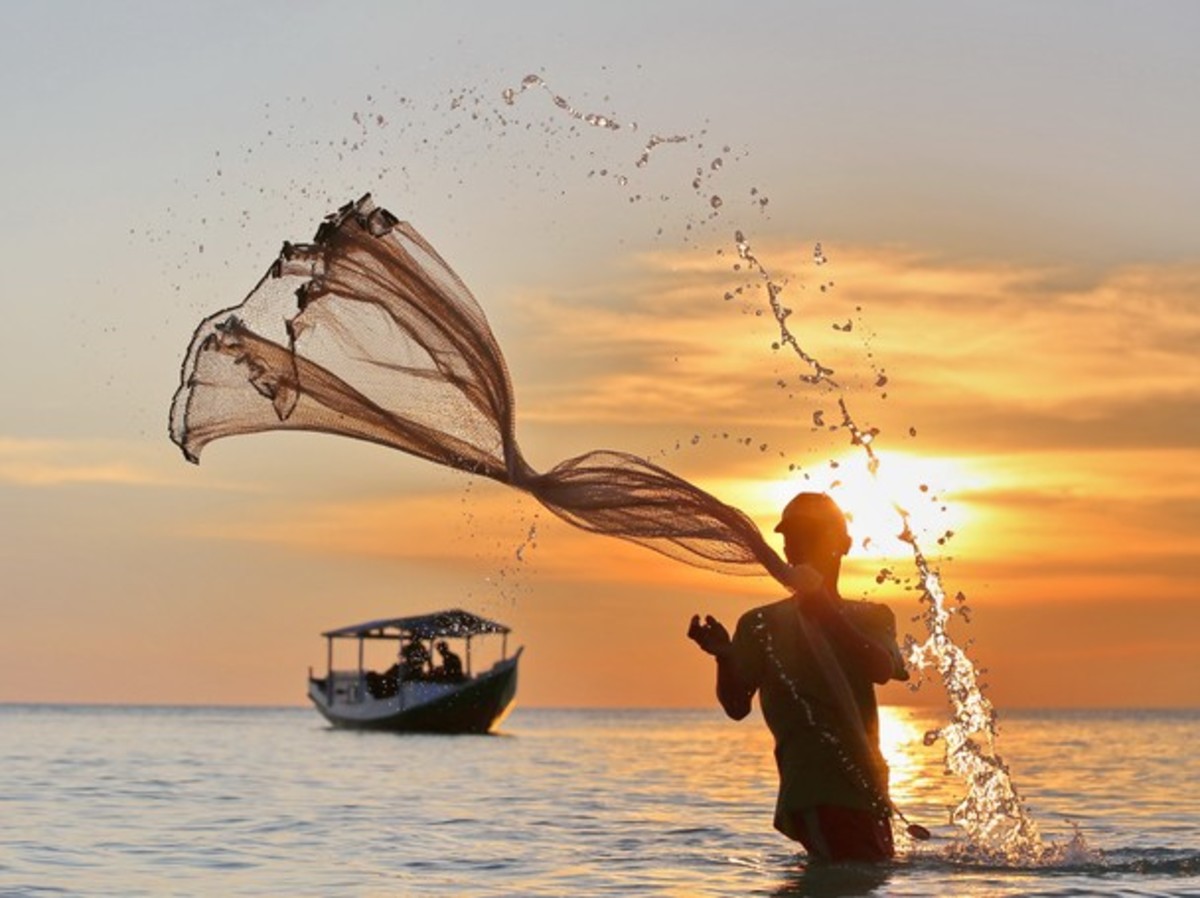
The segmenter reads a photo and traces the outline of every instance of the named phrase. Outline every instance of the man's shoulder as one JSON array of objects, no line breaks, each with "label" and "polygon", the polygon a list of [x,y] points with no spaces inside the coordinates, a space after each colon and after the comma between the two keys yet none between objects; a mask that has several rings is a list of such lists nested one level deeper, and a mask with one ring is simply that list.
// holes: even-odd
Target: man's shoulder
[{"label": "man's shoulder", "polygon": [[794,596],[789,596],[782,599],[752,608],[741,615],[737,623],[736,631],[741,637],[760,641],[764,633],[780,633],[790,631],[798,621]]},{"label": "man's shoulder", "polygon": [[749,624],[756,623],[776,618],[782,615],[795,613],[795,601],[793,596],[787,596],[782,599],[752,608],[741,615],[738,622],[740,627],[743,623]]},{"label": "man's shoulder", "polygon": [[895,615],[891,608],[886,604],[864,600],[845,600],[844,605],[847,613],[864,622],[881,622],[894,623]]},{"label": "man's shoulder", "polygon": [[896,621],[894,613],[890,607],[885,604],[860,600],[852,600],[844,602],[844,612],[860,629],[886,634],[894,634],[896,626]]},{"label": "man's shoulder", "polygon": [[795,626],[798,621],[793,598],[788,598],[751,608],[740,616],[732,640],[732,655],[741,679],[749,685],[757,686],[762,680],[768,655],[767,649],[772,643],[788,645],[794,641],[787,638],[789,628]]}]

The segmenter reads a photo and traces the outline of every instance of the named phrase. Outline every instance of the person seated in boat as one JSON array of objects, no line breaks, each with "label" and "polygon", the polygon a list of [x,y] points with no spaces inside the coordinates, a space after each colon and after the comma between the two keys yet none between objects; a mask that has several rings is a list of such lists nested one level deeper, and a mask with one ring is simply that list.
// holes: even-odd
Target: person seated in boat
[{"label": "person seated in boat", "polygon": [[803,844],[811,859],[827,861],[883,861],[894,856],[887,766],[879,750],[879,724],[874,685],[909,678],[896,642],[895,617],[887,605],[846,601],[837,593],[841,561],[851,546],[844,515],[833,500],[822,493],[801,493],[788,503],[775,530],[783,535],[785,557],[794,566],[793,595],[749,611],[740,618],[733,636],[713,616],[693,616],[687,635],[716,660],[717,698],[728,716],[738,721],[749,715],[753,696],[758,693],[763,717],[776,742],[775,755],[780,781],[774,824],[784,835]]},{"label": "person seated in boat", "polygon": [[365,681],[368,694],[377,699],[385,699],[394,696],[397,690],[397,683],[396,676],[399,670],[399,665],[395,664],[383,673],[372,671],[365,671]]},{"label": "person seated in boat", "polygon": [[413,638],[401,649],[402,665],[402,680],[420,680],[426,678],[429,664],[431,659],[428,651],[422,641],[417,638]]},{"label": "person seated in boat", "polygon": [[444,639],[437,643],[436,648],[441,658],[441,664],[434,672],[434,678],[451,682],[457,682],[464,679],[463,665],[459,656],[452,651]]},{"label": "person seated in boat", "polygon": [[368,679],[368,686],[376,699],[390,698],[396,695],[398,690],[398,683],[401,669],[399,664],[395,663],[381,674],[369,673],[367,678],[375,677],[374,684]]}]

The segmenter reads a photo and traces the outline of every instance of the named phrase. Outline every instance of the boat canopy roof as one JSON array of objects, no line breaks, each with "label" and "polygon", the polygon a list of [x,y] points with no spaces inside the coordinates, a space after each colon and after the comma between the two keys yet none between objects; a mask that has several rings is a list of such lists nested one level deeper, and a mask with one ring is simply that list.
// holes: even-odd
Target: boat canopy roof
[{"label": "boat canopy roof", "polygon": [[405,637],[427,638],[448,637],[465,637],[473,635],[497,633],[506,634],[511,631],[509,627],[460,609],[452,609],[423,615],[375,620],[327,631],[320,635],[329,638],[354,638],[399,639]]}]

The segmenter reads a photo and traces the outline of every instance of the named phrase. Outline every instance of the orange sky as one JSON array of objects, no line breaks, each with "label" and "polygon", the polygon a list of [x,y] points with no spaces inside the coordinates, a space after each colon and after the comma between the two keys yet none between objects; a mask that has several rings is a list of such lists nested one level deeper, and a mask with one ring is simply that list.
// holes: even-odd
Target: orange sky
[{"label": "orange sky", "polygon": [[[1184,421],[1169,420],[1195,360],[1172,348],[1174,335],[1200,326],[1185,300],[1200,284],[1200,267],[1117,271],[1087,286],[1053,287],[1043,273],[934,265],[885,251],[845,247],[834,262],[843,307],[861,303],[875,358],[887,360],[888,386],[845,393],[859,416],[880,426],[881,482],[873,485],[844,433],[813,432],[812,410],[834,417],[836,393],[786,396],[777,386],[769,325],[719,300],[722,270],[671,278],[672,257],[638,258],[611,288],[552,303],[535,293],[515,300],[518,337],[507,348],[523,359],[541,345],[551,377],[516,383],[522,444],[539,467],[583,449],[617,443],[653,457],[752,514],[769,531],[778,506],[797,488],[829,489],[855,517],[856,550],[847,563],[842,592],[893,603],[903,631],[921,637],[913,595],[903,584],[874,582],[883,567],[910,581],[913,565],[897,554],[892,497],[909,507],[950,593],[965,592],[975,615],[955,633],[973,639],[996,702],[1002,705],[1189,704],[1195,687],[1193,578],[1200,541],[1186,514],[1200,498]],[[323,661],[319,630],[355,620],[462,604],[512,623],[526,647],[521,701],[531,704],[667,705],[707,702],[711,666],[682,636],[691,612],[708,611],[728,620],[778,592],[766,578],[732,578],[687,568],[642,549],[573,531],[518,494],[379,449],[312,435],[282,434],[215,444],[195,470],[165,450],[130,454],[126,446],[8,439],[0,472],[15,494],[27,539],[77,541],[76,558],[11,585],[46,597],[10,623],[27,634],[6,656],[41,674],[33,698],[69,700],[292,702],[300,670]],[[1037,315],[1013,324],[1006,292],[1038,291]],[[63,615],[82,571],[97,614]],[[940,701],[938,689],[888,688],[890,701]],[[619,368],[604,360],[617,333],[625,334]],[[1138,319],[1130,307],[1180,310]],[[846,357],[864,350],[839,330]],[[515,556],[533,526],[534,544]]]},{"label": "orange sky", "polygon": [[[1050,23],[1023,76],[1005,68],[995,30],[947,8],[948,23],[973,52],[955,53],[903,22],[871,25],[854,12],[831,13],[817,35],[792,13],[752,35],[701,9],[690,23],[696,56],[583,57],[558,44],[536,63],[576,101],[643,124],[614,134],[584,132],[543,96],[504,108],[499,87],[520,83],[534,39],[504,21],[464,37],[428,10],[431,47],[466,40],[492,68],[472,74],[405,61],[381,84],[369,44],[360,61],[303,94],[290,87],[282,45],[214,91],[240,101],[206,107],[195,94],[188,119],[170,117],[191,75],[170,65],[176,24],[150,20],[163,45],[145,63],[162,78],[96,60],[94,80],[125,100],[94,121],[90,81],[54,68],[39,103],[8,97],[11,115],[51,139],[66,118],[94,137],[95,159],[70,167],[18,140],[0,169],[51,191],[10,238],[10,266],[0,440],[0,701],[301,703],[305,668],[324,663],[322,629],[457,604],[512,624],[525,651],[519,700],[526,705],[696,706],[712,702],[712,663],[683,637],[691,613],[709,611],[732,625],[741,611],[778,595],[773,582],[697,571],[639,548],[573,531],[519,494],[374,447],[317,435],[275,434],[214,443],[194,468],[165,440],[166,409],[192,326],[247,292],[284,239],[305,239],[325,211],[366,189],[429,237],[476,292],[510,361],[520,442],[535,468],[602,446],[642,453],[749,512],[768,532],[780,505],[798,488],[828,489],[854,516],[855,551],[847,561],[842,593],[892,603],[902,631],[920,637],[911,560],[898,556],[892,500],[908,506],[949,593],[966,593],[972,622],[956,621],[999,706],[1196,705],[1200,698],[1200,450],[1200,228],[1185,226],[1200,201],[1191,153],[1200,134],[1179,124],[1198,65],[1171,37],[1180,27],[1126,34],[1117,17]],[[770,347],[778,335],[752,272],[737,268],[732,231],[743,227],[795,311],[789,323],[807,350],[836,370],[837,389],[801,385],[797,360]],[[880,428],[881,480],[873,483],[837,423],[842,397],[860,424]],[[1086,42],[1117,45],[1148,64],[1119,86],[1095,82]],[[500,136],[446,105],[447,84],[519,123]],[[63,264],[55,208],[78,208],[76,264]],[[180,145],[174,156],[137,140],[148,109]],[[632,164],[651,133],[689,134],[689,141],[658,146],[645,169]],[[847,68],[838,51],[877,45],[877,72]],[[916,693],[888,686],[884,701],[941,703],[931,683]],[[189,39],[216,50],[227,38],[198,24]],[[389,121],[368,132],[357,109],[385,109]],[[56,34],[54,15],[27,13],[29,28]],[[294,41],[327,39],[315,23],[297,22]],[[1126,123],[1120,96],[1152,98]],[[650,14],[646,39],[676,27]],[[83,27],[61,39],[88,52]],[[782,53],[790,33],[808,52]]]}]

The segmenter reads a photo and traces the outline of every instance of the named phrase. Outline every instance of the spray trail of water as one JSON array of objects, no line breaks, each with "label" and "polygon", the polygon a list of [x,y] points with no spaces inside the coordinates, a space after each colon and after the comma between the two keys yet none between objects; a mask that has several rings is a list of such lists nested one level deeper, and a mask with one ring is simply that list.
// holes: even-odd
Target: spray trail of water
[{"label": "spray trail of water", "polygon": [[[518,88],[506,88],[501,95],[505,104],[511,106],[515,104],[519,95],[530,89],[535,88],[545,91],[551,98],[554,105],[571,117],[592,126],[612,131],[619,131],[624,127],[631,131],[636,131],[638,127],[635,121],[624,126],[612,117],[595,113],[582,113],[577,109],[563,96],[555,92],[544,79],[534,73],[524,77]],[[693,136],[677,134],[666,136],[653,134],[646,142],[635,163],[636,168],[644,168],[649,164],[651,156],[656,148],[664,144],[676,144],[689,142]],[[720,169],[721,160],[714,160],[714,170]]]},{"label": "spray trail of water", "polygon": [[535,549],[537,545],[537,523],[536,521],[529,526],[526,537],[516,549],[514,555],[517,561],[525,561],[525,554],[528,549]]},{"label": "spray trail of water", "polygon": [[930,566],[911,528],[908,511],[896,506],[904,525],[900,538],[910,545],[922,588],[922,602],[927,606],[922,616],[928,633],[924,643],[907,636],[905,650],[909,662],[920,671],[932,667],[939,673],[951,706],[951,721],[937,731],[926,734],[926,745],[940,737],[945,742],[945,767],[970,785],[966,796],[952,812],[951,821],[967,830],[973,852],[990,858],[1021,862],[1037,862],[1047,853],[1036,824],[1029,815],[1011,779],[1009,770],[995,749],[996,715],[992,703],[983,695],[976,668],[963,649],[949,636],[947,629],[951,614],[939,575]]},{"label": "spray trail of water", "polygon": [[789,328],[787,321],[793,311],[783,306],[780,300],[783,286],[775,281],[753,253],[742,231],[738,230],[735,235],[735,242],[739,258],[746,262],[750,269],[757,272],[766,285],[770,307],[779,327],[780,337],[779,344],[789,347],[806,367],[810,368],[812,373],[801,375],[801,380],[807,383],[818,384],[824,382],[836,388],[838,384],[830,378],[834,371],[820,363],[818,359],[806,352]]},{"label": "spray trail of water", "polygon": [[648,164],[651,154],[657,146],[662,144],[679,143],[683,143],[688,141],[690,137],[686,135],[675,135],[664,137],[657,135],[652,135],[647,142],[635,164],[639,168],[643,168]]},{"label": "spray trail of water", "polygon": [[[946,747],[945,767],[968,783],[968,794],[952,812],[951,821],[966,830],[970,855],[999,861],[1033,863],[1048,855],[1036,825],[1027,812],[1013,784],[1008,769],[994,747],[997,732],[995,708],[983,694],[975,666],[963,649],[954,642],[947,629],[953,611],[948,606],[939,573],[931,567],[911,526],[910,512],[892,501],[902,525],[901,539],[909,546],[919,577],[927,638],[919,644],[912,636],[906,637],[905,650],[908,662],[920,672],[932,667],[940,676],[950,704],[951,721],[939,730],[926,734],[926,745],[941,737]],[[802,376],[803,381],[838,389],[831,370],[803,349],[787,324],[791,311],[781,303],[782,289],[752,251],[743,231],[736,231],[735,242],[739,256],[765,282],[769,304],[780,331],[779,345],[787,345],[810,371]],[[876,476],[881,462],[873,447],[880,430],[857,424],[843,395],[838,397],[843,426],[851,436],[851,443],[865,453],[870,474]],[[813,257],[823,264],[824,256],[818,245]]]},{"label": "spray trail of water", "polygon": [[[568,100],[561,95],[555,93],[539,75],[529,74],[524,77],[519,88],[507,88],[502,93],[502,98],[507,105],[514,105],[519,94],[531,88],[538,88],[544,90],[551,95],[554,104],[572,117],[592,126],[615,131],[621,129],[622,125],[609,116],[593,113],[583,113],[574,108]],[[636,129],[636,125],[632,125],[631,129]]]}]

